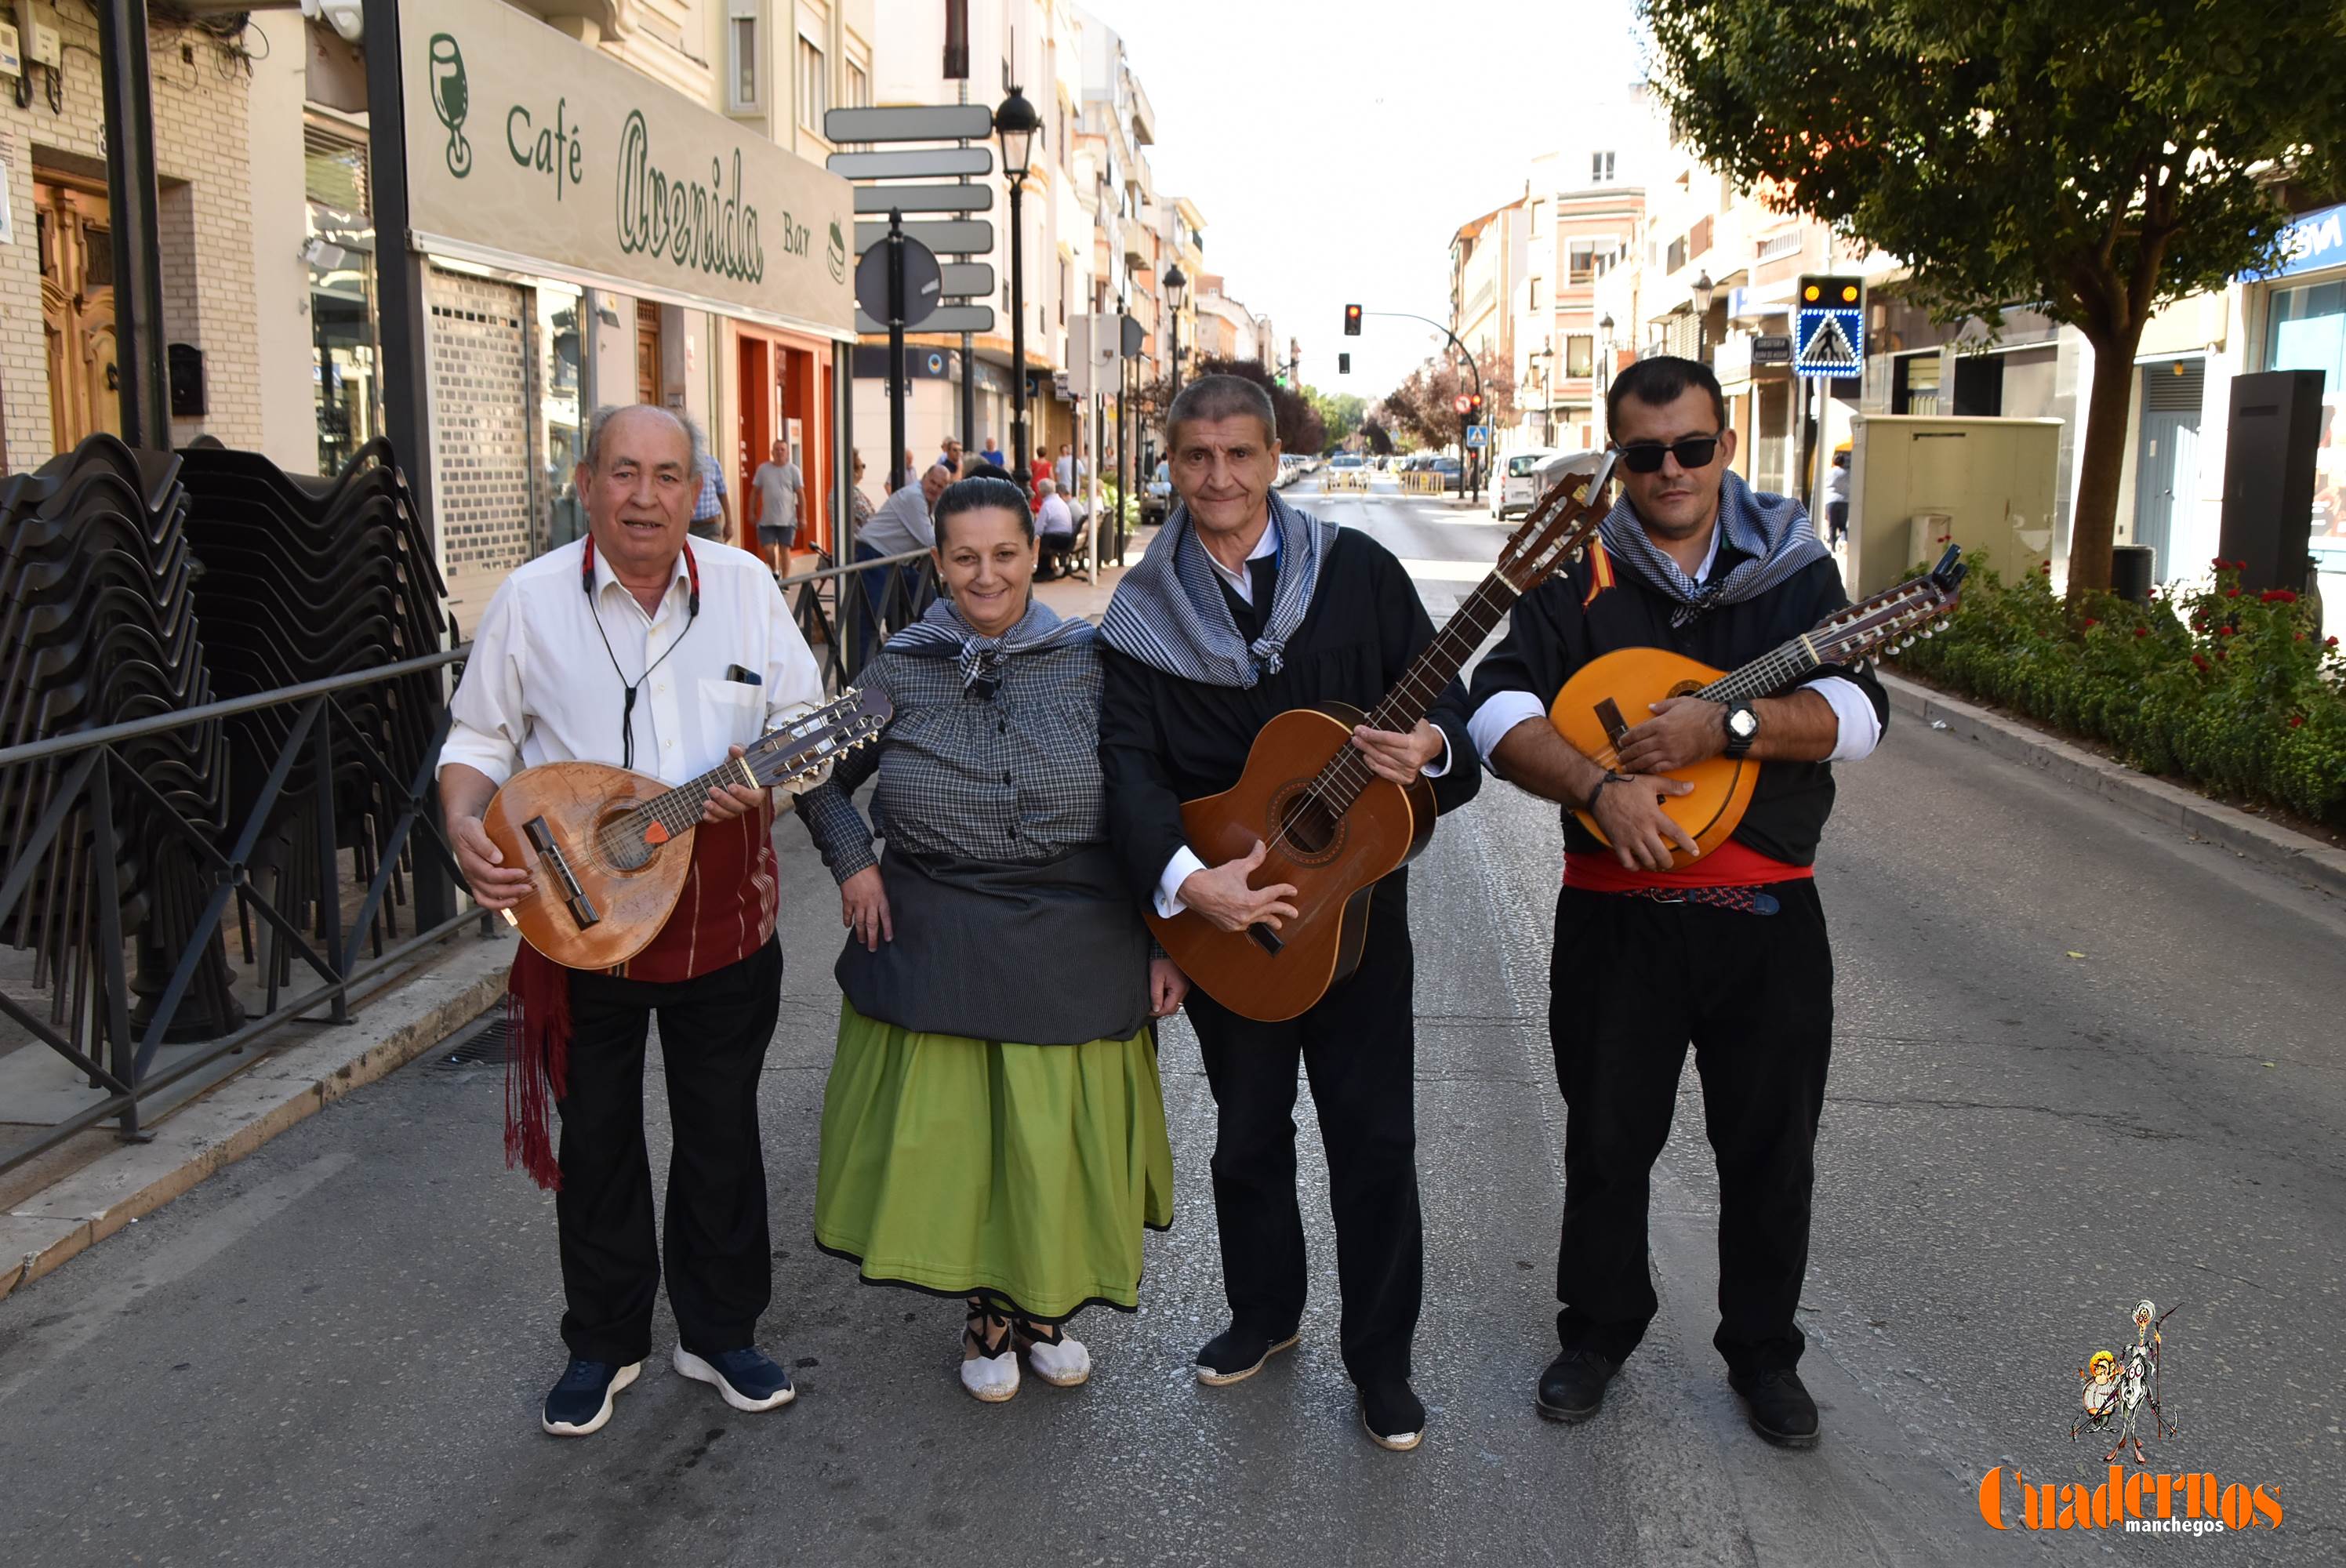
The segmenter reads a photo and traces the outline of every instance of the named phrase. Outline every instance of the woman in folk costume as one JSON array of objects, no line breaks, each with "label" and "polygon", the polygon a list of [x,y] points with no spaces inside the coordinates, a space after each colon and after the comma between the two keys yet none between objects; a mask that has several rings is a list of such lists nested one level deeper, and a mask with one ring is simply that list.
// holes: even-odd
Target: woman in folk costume
[{"label": "woman in folk costume", "polygon": [[[853,754],[799,809],[840,888],[848,940],[836,968],[843,996],[836,1056],[826,1089],[815,1218],[817,1244],[860,1265],[862,1278],[965,1299],[963,1385],[980,1400],[1007,1400],[1018,1388],[1020,1350],[1045,1381],[1072,1387],[1089,1377],[1090,1355],[1062,1326],[1086,1305],[1136,1308],[1144,1228],[1168,1227],[1172,1183],[1151,1020],[1178,1007],[1188,983],[1153,947],[1106,845],[1103,794],[1096,751],[1100,673],[1094,630],[1031,601],[1036,550],[1033,518],[1015,483],[984,476],[955,482],[938,500],[935,558],[949,595],[887,644],[862,679],[888,692],[896,716],[880,748]],[[869,826],[849,797],[876,773]]]}]

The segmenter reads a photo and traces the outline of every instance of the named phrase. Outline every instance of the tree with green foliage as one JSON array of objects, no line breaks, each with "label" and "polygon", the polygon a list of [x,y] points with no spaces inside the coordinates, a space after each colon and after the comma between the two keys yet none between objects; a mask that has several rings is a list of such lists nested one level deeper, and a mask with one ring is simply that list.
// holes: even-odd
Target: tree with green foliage
[{"label": "tree with green foliage", "polygon": [[1325,393],[1307,384],[1302,390],[1303,395],[1320,415],[1325,427],[1327,450],[1332,453],[1362,427],[1367,407],[1365,400],[1354,393]]},{"label": "tree with green foliage", "polygon": [[[1272,402],[1277,425],[1276,435],[1284,452],[1316,454],[1325,450],[1328,437],[1321,416],[1309,394],[1280,383],[1260,361],[1252,358],[1227,359],[1210,355],[1192,362],[1183,383],[1206,375],[1232,375],[1253,382],[1264,389]],[[1143,391],[1151,406],[1160,412],[1169,408],[1174,393],[1169,377],[1161,377]]]},{"label": "tree with green foliage", "polygon": [[1907,262],[1917,299],[1945,322],[2025,305],[2077,328],[2095,355],[2071,531],[2068,581],[2073,596],[2107,588],[2137,350],[2146,323],[2161,306],[2276,264],[2290,210],[2346,189],[2346,23],[2335,0],[1641,0],[1653,41],[1655,87],[1683,145],[1742,185]]}]

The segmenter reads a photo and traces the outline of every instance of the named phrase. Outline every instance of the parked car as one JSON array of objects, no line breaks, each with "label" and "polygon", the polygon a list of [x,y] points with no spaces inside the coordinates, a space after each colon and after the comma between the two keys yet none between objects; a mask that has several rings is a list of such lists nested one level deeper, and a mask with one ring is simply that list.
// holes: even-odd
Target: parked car
[{"label": "parked car", "polygon": [[1144,488],[1140,503],[1140,518],[1143,524],[1162,524],[1169,514],[1172,493],[1168,462],[1160,460]]},{"label": "parked car", "polygon": [[1368,467],[1367,459],[1358,453],[1340,453],[1328,461],[1327,465],[1331,472],[1355,472]]},{"label": "parked car", "polygon": [[1553,448],[1529,448],[1509,453],[1494,474],[1489,489],[1490,515],[1495,520],[1503,520],[1515,514],[1527,512],[1544,488],[1537,476],[1543,463],[1555,454]]},{"label": "parked car", "polygon": [[1454,457],[1441,456],[1433,459],[1427,465],[1428,470],[1443,476],[1444,490],[1458,491],[1463,489],[1463,468],[1459,460]]}]

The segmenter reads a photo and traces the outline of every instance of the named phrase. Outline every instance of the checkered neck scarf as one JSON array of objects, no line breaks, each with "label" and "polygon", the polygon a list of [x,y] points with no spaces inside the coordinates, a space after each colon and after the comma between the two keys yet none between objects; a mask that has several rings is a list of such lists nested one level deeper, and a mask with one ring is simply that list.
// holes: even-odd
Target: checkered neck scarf
[{"label": "checkered neck scarf", "polygon": [[1177,509],[1138,565],[1126,572],[1099,626],[1107,645],[1151,667],[1203,684],[1250,689],[1263,675],[1280,673],[1285,645],[1308,613],[1323,562],[1337,533],[1336,526],[1290,507],[1275,491],[1267,494],[1271,527],[1277,530],[1279,573],[1263,634],[1249,644],[1238,626],[1185,505]]},{"label": "checkered neck scarf", "polygon": [[940,597],[930,606],[922,618],[888,639],[886,649],[913,657],[954,658],[964,690],[982,682],[998,684],[1004,662],[1025,653],[1075,645],[1091,639],[1096,632],[1087,621],[1064,619],[1046,606],[1032,600],[1021,619],[1005,634],[992,637],[978,635],[961,616],[949,598]]},{"label": "checkered neck scarf", "polygon": [[1599,532],[1605,549],[1617,560],[1627,564],[1648,584],[1678,604],[1671,616],[1673,626],[1684,626],[1717,605],[1732,604],[1757,597],[1829,554],[1815,535],[1811,521],[1796,499],[1753,490],[1731,469],[1723,475],[1719,517],[1722,545],[1749,557],[1698,586],[1669,555],[1654,544],[1625,494],[1605,518]]}]

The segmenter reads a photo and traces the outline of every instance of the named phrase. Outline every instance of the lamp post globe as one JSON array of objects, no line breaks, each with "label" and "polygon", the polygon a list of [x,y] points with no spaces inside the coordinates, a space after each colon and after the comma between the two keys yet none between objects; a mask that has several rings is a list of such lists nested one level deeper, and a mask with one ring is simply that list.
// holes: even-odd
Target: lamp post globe
[{"label": "lamp post globe", "polygon": [[1033,139],[1041,124],[1039,114],[1016,86],[994,112],[994,126],[1003,148],[1004,168],[1009,185],[1011,265],[1013,428],[1012,461],[1014,472],[1029,452],[1025,411],[1026,367],[1025,361],[1022,196],[1024,179],[1028,172]]},{"label": "lamp post globe", "polygon": [[1698,361],[1702,359],[1707,344],[1707,317],[1716,292],[1716,285],[1705,269],[1691,284],[1690,292],[1697,321],[1697,350],[1695,357]]}]

